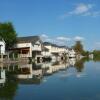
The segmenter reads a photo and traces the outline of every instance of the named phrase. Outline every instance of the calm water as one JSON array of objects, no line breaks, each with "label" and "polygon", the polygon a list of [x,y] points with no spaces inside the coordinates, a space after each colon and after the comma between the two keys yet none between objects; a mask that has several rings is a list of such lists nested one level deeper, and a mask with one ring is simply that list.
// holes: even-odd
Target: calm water
[{"label": "calm water", "polygon": [[0,64],[1,69],[0,90],[0,100],[100,100],[100,62],[88,61],[83,60],[77,61],[75,59],[71,59],[65,63],[61,62],[57,62],[40,64],[18,64],[8,65]]}]

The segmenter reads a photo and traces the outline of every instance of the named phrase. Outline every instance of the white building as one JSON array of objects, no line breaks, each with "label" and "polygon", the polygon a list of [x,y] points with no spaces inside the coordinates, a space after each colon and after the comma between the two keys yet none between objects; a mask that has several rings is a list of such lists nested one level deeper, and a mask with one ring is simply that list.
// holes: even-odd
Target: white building
[{"label": "white building", "polygon": [[38,36],[29,36],[27,37],[18,37],[17,42],[12,50],[14,50],[18,52],[20,58],[27,57],[32,57],[38,59],[39,58],[40,60],[42,48],[42,42]]},{"label": "white building", "polygon": [[0,40],[0,54],[5,54],[5,42],[1,37]]},{"label": "white building", "polygon": [[69,49],[68,53],[68,57],[71,58],[75,58],[76,57],[76,53],[73,49]]},{"label": "white building", "polygon": [[65,46],[58,46],[58,45],[47,42],[43,42],[45,43],[43,44],[45,48],[49,49],[47,50],[42,52],[43,56],[48,56],[53,58],[51,59],[56,59],[57,58],[58,59],[62,58],[60,57],[64,55],[63,54],[68,52]]}]

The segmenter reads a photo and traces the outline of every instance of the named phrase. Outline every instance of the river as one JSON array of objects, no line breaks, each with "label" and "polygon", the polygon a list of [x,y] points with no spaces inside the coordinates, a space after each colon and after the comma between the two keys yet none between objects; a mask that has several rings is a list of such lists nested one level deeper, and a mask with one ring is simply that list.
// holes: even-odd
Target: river
[{"label": "river", "polygon": [[29,64],[25,63],[7,64],[0,64],[0,73],[1,71],[0,80],[0,100],[100,100],[100,62],[98,61],[89,60],[83,59],[76,61],[76,59],[69,59],[68,61],[64,62],[57,62],[59,61],[54,62],[36,63]]}]

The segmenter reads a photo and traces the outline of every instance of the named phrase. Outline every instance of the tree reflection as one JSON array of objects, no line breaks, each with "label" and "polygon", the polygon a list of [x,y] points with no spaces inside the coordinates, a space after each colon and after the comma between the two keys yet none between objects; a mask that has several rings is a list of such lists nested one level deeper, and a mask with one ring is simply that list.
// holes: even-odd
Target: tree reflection
[{"label": "tree reflection", "polygon": [[100,62],[100,57],[95,57],[94,56],[93,61],[98,62]]},{"label": "tree reflection", "polygon": [[89,60],[88,58],[85,58],[81,59],[77,61],[76,60],[75,67],[77,71],[78,72],[82,72],[84,68],[84,65],[86,61],[90,61]]},{"label": "tree reflection", "polygon": [[14,97],[16,93],[16,91],[18,87],[17,81],[13,78],[13,79],[9,76],[13,76],[8,72],[7,71],[6,78],[6,82],[3,87],[0,87],[0,99],[7,100],[13,100]]}]

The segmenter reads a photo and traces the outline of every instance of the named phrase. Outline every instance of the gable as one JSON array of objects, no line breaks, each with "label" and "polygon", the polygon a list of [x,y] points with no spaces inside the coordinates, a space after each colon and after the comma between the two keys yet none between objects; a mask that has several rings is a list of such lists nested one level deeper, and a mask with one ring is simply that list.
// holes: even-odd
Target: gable
[{"label": "gable", "polygon": [[41,45],[41,42],[40,41],[36,41],[34,45]]}]

